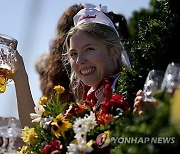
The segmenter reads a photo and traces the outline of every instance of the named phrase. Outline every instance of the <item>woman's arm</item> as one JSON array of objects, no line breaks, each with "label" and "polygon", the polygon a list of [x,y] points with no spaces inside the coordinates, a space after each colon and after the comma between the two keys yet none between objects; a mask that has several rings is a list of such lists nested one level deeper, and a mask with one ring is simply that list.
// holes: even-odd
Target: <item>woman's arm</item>
[{"label": "woman's arm", "polygon": [[16,95],[17,99],[18,111],[19,117],[21,124],[22,127],[27,126],[32,126],[31,119],[29,114],[33,112],[34,112],[34,107],[35,105],[32,97],[30,88],[28,78],[28,76],[26,72],[24,64],[23,59],[19,53],[17,51],[16,56],[16,58],[13,67],[13,72],[12,70],[13,75],[13,79],[15,83]]}]

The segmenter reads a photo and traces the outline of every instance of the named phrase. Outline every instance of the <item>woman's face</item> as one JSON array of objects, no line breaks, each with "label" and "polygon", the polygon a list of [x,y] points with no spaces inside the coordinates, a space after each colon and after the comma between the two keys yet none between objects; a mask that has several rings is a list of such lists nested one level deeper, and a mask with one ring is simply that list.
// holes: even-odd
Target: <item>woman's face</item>
[{"label": "woman's face", "polygon": [[[108,51],[108,50],[104,43],[96,39],[95,39],[84,32],[76,32],[70,39],[70,46],[68,52],[70,63],[72,68],[75,72],[78,78],[86,85],[91,86],[95,88],[101,81],[104,77],[107,77],[111,75],[117,67],[117,57],[114,57],[114,54],[112,54],[113,50],[112,51]],[[113,60],[116,59],[115,61]]]}]

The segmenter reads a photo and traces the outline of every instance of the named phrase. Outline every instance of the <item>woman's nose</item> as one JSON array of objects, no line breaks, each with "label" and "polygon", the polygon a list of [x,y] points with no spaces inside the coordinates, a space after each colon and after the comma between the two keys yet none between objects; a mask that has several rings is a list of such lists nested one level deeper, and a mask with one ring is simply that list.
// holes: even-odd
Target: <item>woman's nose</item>
[{"label": "woman's nose", "polygon": [[79,53],[76,61],[77,64],[83,64],[87,61],[85,55],[83,53]]}]

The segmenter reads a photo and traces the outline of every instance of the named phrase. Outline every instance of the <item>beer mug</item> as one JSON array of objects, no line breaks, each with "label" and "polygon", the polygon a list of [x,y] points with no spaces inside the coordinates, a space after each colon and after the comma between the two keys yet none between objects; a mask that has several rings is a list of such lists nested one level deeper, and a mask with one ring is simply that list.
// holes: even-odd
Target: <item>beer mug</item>
[{"label": "beer mug", "polygon": [[175,90],[180,84],[180,63],[176,63],[172,62],[173,63],[169,63],[166,69],[165,75],[163,81],[161,88],[163,90],[165,88],[166,88],[168,93],[173,94]]},{"label": "beer mug", "polygon": [[6,85],[7,85],[12,82],[11,75],[12,75],[11,72],[13,62],[15,57],[16,49],[18,41],[15,39],[9,36],[2,34],[0,34],[0,93],[4,93],[6,89]]},{"label": "beer mug", "polygon": [[147,102],[154,102],[157,100],[153,97],[153,93],[161,89],[161,86],[164,75],[164,72],[159,70],[151,70],[148,74],[148,75],[145,82],[143,90],[144,94],[144,101]]}]

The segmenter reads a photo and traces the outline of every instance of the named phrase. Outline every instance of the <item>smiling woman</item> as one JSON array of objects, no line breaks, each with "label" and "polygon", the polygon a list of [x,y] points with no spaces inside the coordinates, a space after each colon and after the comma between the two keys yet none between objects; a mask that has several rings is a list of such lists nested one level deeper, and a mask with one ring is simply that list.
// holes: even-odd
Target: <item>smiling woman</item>
[{"label": "smiling woman", "polygon": [[[123,67],[125,67],[122,57],[124,48],[122,44],[121,39],[112,22],[101,10],[105,8],[101,7],[92,8],[86,5],[85,9],[80,10],[74,17],[75,27],[70,30],[67,35],[65,42],[67,50],[67,53],[64,53],[64,65],[70,63],[71,67],[71,73],[70,82],[71,88],[77,103],[81,104],[83,100],[89,98],[94,104],[95,108],[99,108],[105,98],[104,94],[105,88],[108,84],[112,86],[112,91],[114,92],[116,87],[116,83],[120,74],[119,74]],[[125,64],[129,63],[128,55],[124,62],[127,63]]]},{"label": "smiling woman", "polygon": [[[72,68],[74,71],[71,76],[73,88],[72,88],[74,92],[76,91],[76,87],[80,86],[80,87],[84,85],[77,85],[75,84],[80,82],[77,80],[79,80],[84,84],[87,86],[92,87],[91,90],[94,91],[94,90],[99,88],[98,86],[103,79],[112,76],[110,75],[115,75],[120,64],[118,60],[119,60],[122,48],[120,42],[116,33],[111,27],[97,23],[84,23],[78,26],[77,26],[69,32],[69,34],[66,39],[69,58],[70,63]],[[105,32],[109,34],[110,35],[104,35]],[[110,36],[112,37],[107,37]]]}]

